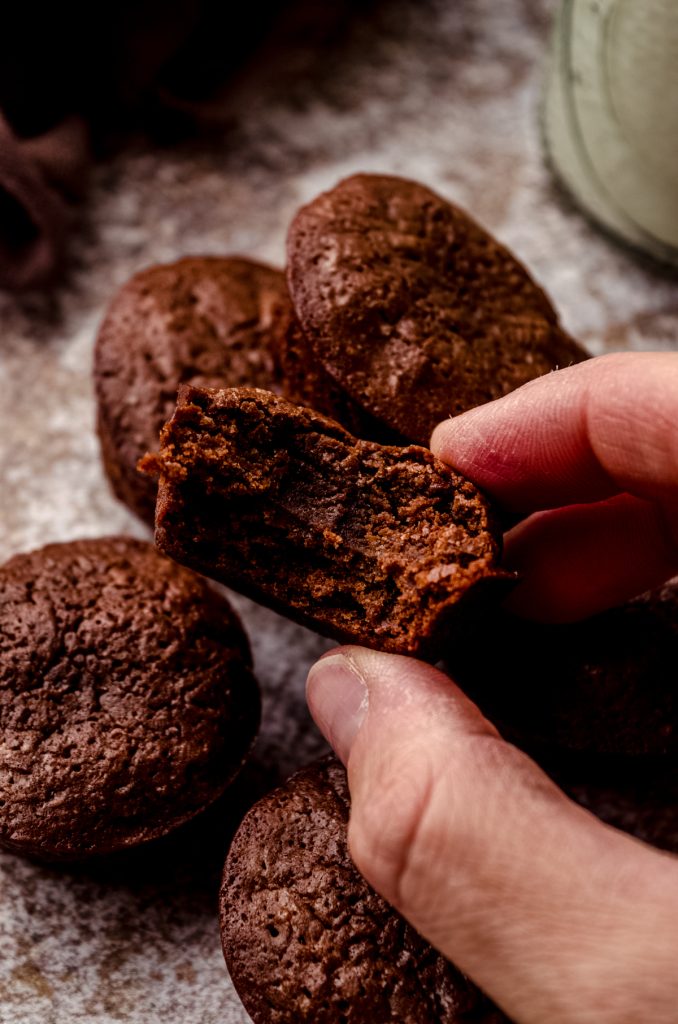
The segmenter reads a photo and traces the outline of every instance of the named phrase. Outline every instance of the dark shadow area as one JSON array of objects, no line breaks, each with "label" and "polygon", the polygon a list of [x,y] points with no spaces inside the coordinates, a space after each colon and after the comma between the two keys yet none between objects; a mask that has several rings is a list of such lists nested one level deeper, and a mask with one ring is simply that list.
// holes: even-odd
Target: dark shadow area
[{"label": "dark shadow area", "polygon": [[0,237],[0,257],[22,259],[26,251],[35,241],[39,234],[39,229],[28,213],[24,206],[13,196],[7,192],[0,191],[0,224],[2,224],[2,233]]},{"label": "dark shadow area", "polygon": [[622,767],[610,765],[606,779],[599,771],[596,781],[585,778],[582,772],[554,773],[554,777],[571,798],[608,824],[668,852],[678,853],[678,764],[668,761],[663,763],[633,765],[628,763]]}]

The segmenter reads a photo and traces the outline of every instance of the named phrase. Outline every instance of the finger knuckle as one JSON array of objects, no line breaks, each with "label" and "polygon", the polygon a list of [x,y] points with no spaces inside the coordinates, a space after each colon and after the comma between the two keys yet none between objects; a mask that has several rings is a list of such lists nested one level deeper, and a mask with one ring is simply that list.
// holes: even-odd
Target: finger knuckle
[{"label": "finger knuckle", "polygon": [[422,928],[436,924],[441,912],[448,916],[457,908],[465,913],[478,877],[490,872],[497,848],[503,847],[503,835],[514,826],[513,793],[545,789],[540,799],[552,799],[551,785],[524,755],[494,735],[469,736],[441,757],[440,752],[406,771],[393,766],[374,779],[367,803],[354,807],[349,830],[349,845],[353,861],[364,876],[401,913]]},{"label": "finger knuckle", "polygon": [[403,892],[402,881],[408,870],[407,866],[412,846],[426,841],[422,831],[427,820],[435,778],[430,766],[418,764],[416,768],[404,771],[395,765],[381,771],[371,786],[368,805],[354,804],[349,827],[349,846],[352,858],[358,869],[381,895],[405,914],[408,909],[408,894]]}]

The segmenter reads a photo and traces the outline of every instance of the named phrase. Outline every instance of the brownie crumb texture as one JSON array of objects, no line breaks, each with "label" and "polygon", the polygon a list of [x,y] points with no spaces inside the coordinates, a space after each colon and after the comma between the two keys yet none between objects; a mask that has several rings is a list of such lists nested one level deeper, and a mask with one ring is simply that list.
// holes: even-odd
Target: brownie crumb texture
[{"label": "brownie crumb texture", "polygon": [[360,174],[345,179],[301,209],[290,226],[287,245],[288,285],[300,328],[286,336],[284,359],[292,397],[319,408],[348,425],[356,435],[378,440],[391,439],[428,445],[432,429],[439,421],[502,396],[541,374],[584,360],[588,354],[563,331],[550,300],[514,255],[461,210],[419,183],[391,176]]},{"label": "brownie crumb texture", "polygon": [[177,410],[163,432],[161,452],[144,463],[148,470],[161,473],[156,524],[156,545],[176,560],[241,591],[328,636],[399,653],[433,656],[465,598],[507,585],[507,575],[499,570],[500,532],[483,497],[474,486],[420,447],[394,448],[356,440],[334,421],[256,388],[212,390],[186,386],[181,389]]},{"label": "brownie crumb texture", "polygon": [[156,492],[155,481],[137,472],[137,463],[147,450],[157,448],[160,429],[173,412],[179,384],[189,382],[219,386],[249,385],[279,391],[282,341],[294,317],[283,274],[273,268],[237,257],[188,257],[171,264],[154,266],[139,272],[121,288],[110,305],[98,335],[95,352],[95,380],[98,405],[98,427],[104,464],[115,494],[146,521],[153,523]]},{"label": "brownie crumb texture", "polygon": [[365,881],[351,862],[347,846],[349,803],[345,772],[337,761],[329,757],[298,772],[285,785],[265,797],[250,810],[235,837],[225,865],[220,901],[222,943],[231,978],[254,1024],[502,1024],[508,1020],[475,986],[421,937]]},{"label": "brownie crumb texture", "polygon": [[0,844],[42,859],[75,859],[125,848],[161,836],[195,815],[218,797],[239,770],[253,742],[259,719],[259,697],[245,635],[231,606],[198,577],[158,554],[151,545],[121,536],[51,545],[10,559],[0,569]]}]

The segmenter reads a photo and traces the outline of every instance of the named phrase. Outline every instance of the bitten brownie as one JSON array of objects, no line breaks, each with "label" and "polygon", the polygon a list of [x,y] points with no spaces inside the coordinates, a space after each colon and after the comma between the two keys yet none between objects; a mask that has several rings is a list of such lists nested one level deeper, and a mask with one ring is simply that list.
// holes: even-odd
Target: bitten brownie
[{"label": "bitten brownie", "polygon": [[165,834],[213,802],[239,770],[253,742],[259,719],[259,697],[245,634],[226,600],[212,591],[204,581],[158,554],[151,545],[128,538],[112,537],[46,546],[30,553],[17,555],[0,567],[0,845],[44,859],[76,859],[129,847]]},{"label": "bitten brownie", "polygon": [[[449,672],[507,737],[542,760],[589,756],[678,757],[678,582],[673,582],[624,605],[575,624],[549,625],[526,621],[498,609],[488,611],[481,631],[471,624],[466,643],[449,650],[446,661]],[[483,641],[489,634],[492,644]]]},{"label": "bitten brownie", "polygon": [[499,570],[500,532],[481,493],[422,447],[391,448],[356,440],[335,422],[264,391],[246,388],[217,390],[182,386],[175,414],[162,433],[161,453],[144,461],[145,468],[160,473],[155,544],[178,561],[220,581],[331,637],[399,653],[432,655],[462,599],[489,586],[507,586],[507,575]]},{"label": "bitten brownie", "polygon": [[508,1019],[463,975],[429,945],[368,885],[351,862],[347,847],[349,799],[344,769],[331,757],[308,766],[256,804],[246,816],[233,840],[225,866],[219,904],[223,950],[232,981],[254,1024],[456,1024],[502,1024]]},{"label": "bitten brownie", "polygon": [[156,492],[154,480],[137,472],[137,463],[147,450],[157,447],[160,429],[173,412],[178,385],[188,382],[218,386],[248,385],[277,390],[279,383],[279,349],[293,314],[282,272],[241,258],[188,257],[171,264],[154,266],[137,274],[121,288],[111,304],[98,334],[95,353],[95,378],[98,407],[98,428],[105,467],[116,495],[149,523],[153,522]]},{"label": "bitten brownie", "polygon": [[[286,335],[286,374],[294,386],[296,366],[308,364],[311,370],[287,393],[348,424],[359,435],[381,440],[386,435],[428,446],[433,427],[442,420],[506,394],[535,377],[586,358],[584,350],[560,328],[554,307],[518,260],[464,212],[420,184],[396,177],[360,174],[346,179],[299,210],[288,233],[288,286],[301,328]],[[341,411],[350,408],[350,421]]]}]

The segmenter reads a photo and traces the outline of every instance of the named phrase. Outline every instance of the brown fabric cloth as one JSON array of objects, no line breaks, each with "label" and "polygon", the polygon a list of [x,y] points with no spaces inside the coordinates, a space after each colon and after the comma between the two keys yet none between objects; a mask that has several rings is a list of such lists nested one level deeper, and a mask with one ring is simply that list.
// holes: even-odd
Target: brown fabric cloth
[{"label": "brown fabric cloth", "polygon": [[75,116],[66,119],[47,132],[26,141],[18,138],[0,114],[0,287],[17,290],[45,283],[54,276],[62,261],[67,228],[72,217],[73,203],[83,192],[89,158],[88,129],[83,119]]},{"label": "brown fabric cloth", "polygon": [[[77,199],[83,191],[90,154],[105,155],[139,130],[162,142],[222,129],[238,116],[238,91],[255,76],[258,86],[271,88],[271,79],[284,90],[299,53],[320,59],[326,45],[346,26],[352,13],[370,7],[374,0],[341,0],[326,7],[311,0],[253,0],[248,5],[222,0],[123,0],[105,8],[106,26],[102,34],[99,9],[66,0],[50,9],[27,0],[2,12],[0,38],[0,287],[16,290],[43,285],[63,267],[66,241]],[[302,61],[296,71],[304,76],[309,66]]]},{"label": "brown fabric cloth", "polygon": [[93,149],[100,149],[105,138],[122,138],[133,126],[133,115],[167,62],[181,49],[203,15],[204,0],[121,0],[117,6],[107,8],[105,32],[97,22],[100,12],[67,0],[52,9],[27,1],[3,11],[0,38],[0,288],[18,290],[44,285],[63,268],[68,232],[77,214],[77,200],[83,196]]}]

